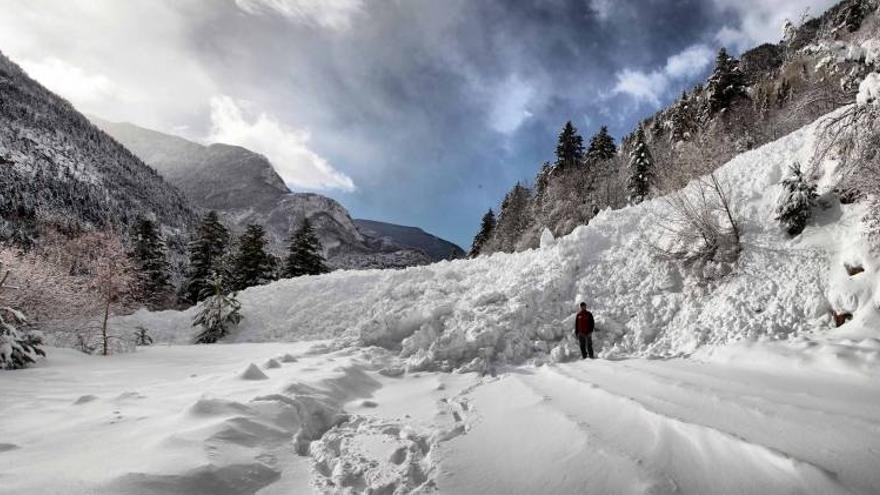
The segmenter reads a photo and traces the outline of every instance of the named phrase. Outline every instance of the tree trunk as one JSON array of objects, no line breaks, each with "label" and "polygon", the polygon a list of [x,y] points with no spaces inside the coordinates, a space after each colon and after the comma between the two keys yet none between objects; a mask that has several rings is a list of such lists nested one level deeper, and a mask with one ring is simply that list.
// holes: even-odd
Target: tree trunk
[{"label": "tree trunk", "polygon": [[103,355],[106,356],[108,355],[108,342],[107,325],[109,316],[109,312],[111,301],[111,295],[109,291],[108,291],[106,299],[105,308],[103,319],[102,327],[103,347]]}]

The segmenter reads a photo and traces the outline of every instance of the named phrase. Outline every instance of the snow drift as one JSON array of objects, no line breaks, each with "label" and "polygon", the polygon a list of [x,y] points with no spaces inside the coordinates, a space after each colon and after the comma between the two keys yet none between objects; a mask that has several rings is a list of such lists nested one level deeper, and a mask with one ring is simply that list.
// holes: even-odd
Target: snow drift
[{"label": "snow drift", "polygon": [[[564,360],[572,355],[571,331],[577,302],[586,301],[596,316],[599,332],[595,337],[600,356],[686,356],[706,346],[735,342],[814,337],[835,327],[833,315],[852,315],[848,331],[877,326],[880,291],[878,259],[871,257],[859,234],[865,206],[840,204],[830,192],[838,182],[833,159],[819,165],[819,193],[824,201],[803,233],[792,240],[784,234],[773,217],[783,172],[794,162],[810,163],[820,125],[818,121],[776,141],[737,156],[715,173],[727,188],[742,229],[742,250],[737,264],[718,268],[722,275],[709,282],[674,261],[661,260],[651,242],[663,234],[658,222],[670,208],[662,198],[619,210],[601,212],[592,222],[559,239],[542,242],[542,248],[514,254],[500,253],[472,260],[461,260],[402,270],[342,271],[322,276],[285,280],[241,292],[244,320],[229,339],[238,342],[288,341],[315,338],[335,338],[338,346],[379,346],[397,351],[409,370],[484,370],[496,363],[518,363],[530,360]],[[182,343],[191,341],[195,330],[189,327],[194,309],[181,312],[139,312],[113,322],[121,330],[144,324],[160,340]],[[857,333],[870,353],[876,336]],[[851,276],[854,265],[863,271]]]}]

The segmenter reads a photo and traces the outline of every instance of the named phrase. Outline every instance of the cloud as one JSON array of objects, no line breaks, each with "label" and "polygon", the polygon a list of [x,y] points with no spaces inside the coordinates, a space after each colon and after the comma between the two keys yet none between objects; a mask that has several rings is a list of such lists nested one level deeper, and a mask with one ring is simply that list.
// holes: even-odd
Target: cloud
[{"label": "cloud", "polygon": [[39,61],[21,60],[20,65],[30,76],[52,91],[64,96],[76,106],[83,106],[108,99],[125,99],[125,93],[120,87],[103,74],[90,74],[79,67],[74,66],[56,58],[51,57]]},{"label": "cloud", "polygon": [[689,79],[701,75],[711,61],[714,53],[710,48],[702,44],[691,46],[680,52],[667,58],[665,65],[659,69],[649,72],[626,68],[616,73],[616,83],[612,91],[613,94],[625,94],[633,97],[636,101],[645,102],[657,107],[661,105],[661,97],[669,91],[673,82]]},{"label": "cloud", "polygon": [[813,15],[817,15],[836,3],[839,0],[714,0],[714,4],[718,9],[727,14],[724,17],[726,21],[715,37],[720,43],[737,52],[741,52],[762,43],[774,43],[779,41],[783,34],[782,29],[786,20],[798,21],[803,13],[808,11]]},{"label": "cloud", "polygon": [[668,58],[664,69],[664,73],[671,78],[676,79],[691,78],[700,75],[714,57],[714,51],[707,46],[701,44],[692,46],[679,53]]},{"label": "cloud", "polygon": [[609,19],[612,13],[614,6],[614,0],[590,0],[588,5],[598,20],[605,21]]},{"label": "cloud", "polygon": [[535,95],[535,89],[517,76],[511,76],[494,90],[495,96],[492,102],[489,117],[490,126],[496,131],[503,134],[511,134],[522,125],[524,121],[534,115],[528,108]]},{"label": "cloud", "polygon": [[310,134],[307,130],[297,130],[288,128],[271,116],[260,112],[255,119],[248,120],[238,103],[228,96],[218,96],[211,99],[211,131],[207,141],[217,142],[241,146],[260,153],[267,157],[284,181],[295,187],[317,190],[335,189],[349,192],[355,190],[355,185],[349,177],[334,169],[328,161],[309,148]]},{"label": "cloud", "polygon": [[251,14],[260,14],[268,12],[274,12],[290,19],[305,23],[313,23],[325,28],[336,30],[345,30],[351,27],[353,17],[363,11],[363,0],[235,0],[236,5],[243,10]]}]

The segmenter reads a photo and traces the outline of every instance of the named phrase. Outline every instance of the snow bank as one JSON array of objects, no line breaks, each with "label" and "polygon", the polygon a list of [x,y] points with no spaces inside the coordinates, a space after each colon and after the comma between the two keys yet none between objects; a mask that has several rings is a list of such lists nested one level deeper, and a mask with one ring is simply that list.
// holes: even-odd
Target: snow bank
[{"label": "snow bank", "polygon": [[[579,301],[586,301],[596,316],[599,333],[594,337],[601,356],[688,356],[704,346],[758,338],[777,340],[832,329],[832,313],[852,313],[854,326],[877,312],[877,282],[878,266],[858,245],[862,205],[841,205],[828,195],[828,207],[817,209],[813,220],[799,237],[789,240],[772,217],[782,175],[792,162],[809,163],[818,126],[814,123],[763,147],[737,156],[716,173],[729,189],[732,203],[742,222],[743,250],[731,274],[707,284],[677,263],[660,260],[649,243],[663,232],[657,223],[669,207],[661,198],[617,211],[605,211],[564,238],[542,241],[542,248],[514,254],[500,253],[472,260],[460,260],[401,270],[346,272],[281,281],[240,293],[245,319],[229,340],[241,342],[284,341],[319,337],[336,339],[336,346],[380,346],[398,352],[410,371],[429,369],[490,371],[494,363],[517,363],[529,360],[565,360],[572,355],[573,314]],[[117,327],[146,326],[163,340],[186,343],[192,339],[191,312],[140,313],[113,321]],[[862,259],[862,279],[841,275],[850,256]],[[819,180],[820,194],[826,193],[837,183],[832,162]]]}]

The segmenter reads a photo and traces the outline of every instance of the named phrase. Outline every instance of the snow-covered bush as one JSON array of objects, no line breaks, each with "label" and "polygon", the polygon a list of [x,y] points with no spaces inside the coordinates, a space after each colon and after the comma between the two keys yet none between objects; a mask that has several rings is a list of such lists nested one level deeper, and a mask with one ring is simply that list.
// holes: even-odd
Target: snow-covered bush
[{"label": "snow-covered bush", "polygon": [[[35,362],[37,356],[45,356],[44,351],[39,346],[43,343],[41,334],[20,329],[18,325],[27,324],[26,316],[20,311],[5,305],[0,305],[0,369],[19,369]],[[3,274],[0,284],[0,292],[8,288],[5,284],[9,275],[8,271]],[[2,265],[0,265],[0,272],[2,272]]]},{"label": "snow-covered bush", "polygon": [[740,251],[740,228],[731,200],[731,195],[714,173],[692,182],[691,187],[675,192],[663,198],[664,208],[661,213],[660,225],[664,234],[656,245],[667,257],[684,262],[685,264],[696,263],[701,266],[707,262],[726,263],[736,261]]},{"label": "snow-covered bush", "polygon": [[215,343],[226,335],[229,327],[237,325],[243,317],[240,313],[241,305],[236,298],[236,293],[224,294],[222,277],[215,275],[211,282],[211,293],[203,299],[193,320],[192,326],[201,326],[204,330],[195,338],[195,343]]},{"label": "snow-covered bush", "polygon": [[789,235],[796,236],[802,232],[812,215],[812,209],[817,203],[816,185],[808,182],[804,176],[799,163],[795,162],[789,169],[789,175],[783,179],[782,184],[783,190],[779,197],[776,210],[776,220],[778,220]]}]

